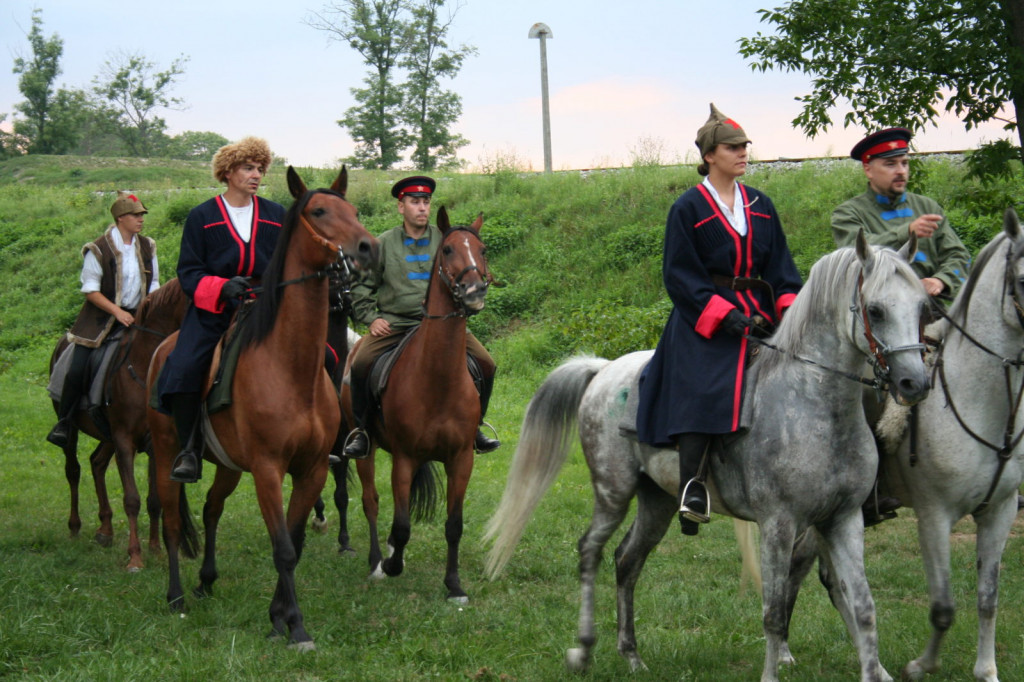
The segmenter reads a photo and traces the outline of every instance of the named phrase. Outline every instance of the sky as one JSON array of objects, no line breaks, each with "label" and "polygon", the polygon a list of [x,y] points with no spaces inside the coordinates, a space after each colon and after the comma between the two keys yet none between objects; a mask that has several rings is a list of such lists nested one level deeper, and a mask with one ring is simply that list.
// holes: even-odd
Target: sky
[{"label": "sky", "polygon": [[[471,142],[458,153],[471,170],[501,165],[544,170],[540,41],[528,37],[532,25],[542,21],[552,32],[546,42],[553,170],[618,167],[653,155],[665,163],[696,163],[694,136],[708,116],[710,102],[741,124],[752,141],[752,159],[845,156],[866,130],[841,128],[842,111],[832,112],[837,126],[811,140],[790,123],[801,111],[796,98],[811,91],[810,78],[800,73],[754,72],[738,51],[738,39],[772,31],[756,11],[783,4],[777,0],[449,0],[460,5],[448,34],[448,44],[476,47],[457,77],[443,85],[461,96],[464,112],[453,129]],[[41,8],[45,37],[56,33],[65,41],[59,85],[89,89],[105,63],[121,53],[142,53],[161,72],[182,54],[189,59],[171,94],[187,102],[186,110],[161,112],[171,136],[188,130],[216,132],[233,141],[250,134],[266,138],[276,155],[295,165],[329,168],[353,152],[354,143],[336,122],[354,102],[349,88],[360,87],[368,68],[354,50],[309,25],[315,13],[341,0],[137,0],[128,3],[109,0],[4,0],[0,12],[0,108],[11,121],[15,104],[23,100],[11,67],[16,56],[32,56],[27,37],[33,8]],[[996,123],[966,133],[961,122],[951,117],[914,138],[916,151],[958,151],[1007,136]]]}]

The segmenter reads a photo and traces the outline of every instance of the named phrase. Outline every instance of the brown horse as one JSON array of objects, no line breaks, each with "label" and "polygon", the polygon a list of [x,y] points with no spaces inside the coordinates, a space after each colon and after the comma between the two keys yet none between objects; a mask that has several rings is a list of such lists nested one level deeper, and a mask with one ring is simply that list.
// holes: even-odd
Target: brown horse
[{"label": "brown horse", "polygon": [[[241,349],[231,391],[232,405],[209,416],[206,430],[208,447],[215,438],[228,461],[215,460],[209,446],[205,452],[218,467],[202,513],[207,537],[196,597],[209,595],[217,575],[215,556],[216,534],[225,501],[238,484],[243,471],[251,472],[262,515],[270,535],[278,581],[269,611],[273,636],[289,636],[291,645],[304,651],[315,647],[305,629],[296,596],[294,571],[302,552],[307,518],[326,480],[329,450],[339,429],[338,396],[323,365],[327,332],[329,272],[340,267],[368,267],[379,258],[379,245],[358,221],[355,208],[344,198],[348,173],[343,167],[331,188],[309,191],[292,167],[288,167],[288,187],[295,201],[288,211],[274,255],[262,277],[263,293],[256,301],[239,337]],[[182,484],[170,481],[170,469],[180,447],[173,419],[150,408],[148,413],[156,454],[157,485],[163,513],[163,535],[168,555],[169,585],[167,599],[173,610],[184,610],[184,598],[179,571],[179,547],[188,557],[196,554],[198,539]],[[177,338],[173,335],[157,351],[149,371],[150,388]],[[285,514],[282,487],[285,474],[291,475],[293,491]]]},{"label": "brown horse", "polygon": [[[436,222],[444,234],[434,259],[423,319],[397,359],[381,399],[381,412],[370,423],[371,458],[360,464],[360,477],[363,482],[363,505],[370,524],[370,573],[376,577],[401,575],[404,565],[403,552],[410,539],[411,513],[417,510],[429,512],[430,498],[435,490],[433,462],[443,463],[447,478],[447,520],[444,529],[448,547],[445,581],[449,599],[463,603],[469,600],[461,586],[458,570],[458,551],[463,529],[463,502],[473,466],[473,443],[481,415],[478,394],[467,367],[466,344],[466,318],[483,309],[490,280],[484,246],[479,234],[483,219],[480,215],[470,227],[450,226],[446,210],[442,206]],[[392,554],[383,560],[376,528],[378,509],[372,474],[372,452],[377,445],[391,453],[394,518],[388,541]]]},{"label": "brown horse", "polygon": [[[68,523],[72,536],[77,536],[82,524],[79,512],[79,486],[81,470],[77,456],[78,431],[83,432],[99,441],[89,458],[98,500],[100,526],[95,535],[95,542],[106,547],[113,543],[112,511],[105,481],[106,469],[115,453],[124,496],[123,503],[129,523],[128,570],[134,572],[144,566],[138,532],[141,500],[133,471],[136,452],[147,451],[152,456],[145,407],[145,379],[152,354],[161,341],[179,328],[189,302],[175,277],[144,299],[137,312],[135,322],[121,338],[108,375],[106,391],[109,400],[102,413],[110,429],[101,429],[85,411],[78,412],[65,449],[65,474],[70,488],[71,508]],[[153,460],[150,456],[147,507],[150,520],[149,548],[159,552],[158,523],[160,511],[153,474]],[[50,359],[50,372],[63,351],[70,344],[63,334]],[[60,404],[53,400],[55,412]]]}]

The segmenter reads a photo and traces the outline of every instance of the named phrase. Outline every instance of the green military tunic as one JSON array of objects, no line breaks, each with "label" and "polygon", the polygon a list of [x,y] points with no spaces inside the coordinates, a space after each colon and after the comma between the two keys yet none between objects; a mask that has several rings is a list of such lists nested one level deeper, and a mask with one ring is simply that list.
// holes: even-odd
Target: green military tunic
[{"label": "green military tunic", "polygon": [[919,239],[917,245],[918,250],[911,265],[920,278],[932,277],[940,280],[946,285],[949,296],[955,296],[967,273],[970,261],[970,254],[953,229],[939,204],[928,197],[907,192],[894,201],[869,189],[868,191],[841,204],[832,214],[831,223],[835,243],[840,247],[854,245],[858,231],[863,226],[868,243],[899,250],[909,238],[909,224],[923,213],[944,215],[931,238]]},{"label": "green military tunic", "polygon": [[430,272],[435,254],[442,238],[440,230],[431,225],[420,239],[411,239],[400,226],[387,230],[379,236],[380,248],[380,259],[377,267],[369,271],[352,290],[353,316],[358,322],[368,325],[378,317],[384,318],[394,330],[404,329],[420,324],[423,312],[422,306],[430,284]]}]

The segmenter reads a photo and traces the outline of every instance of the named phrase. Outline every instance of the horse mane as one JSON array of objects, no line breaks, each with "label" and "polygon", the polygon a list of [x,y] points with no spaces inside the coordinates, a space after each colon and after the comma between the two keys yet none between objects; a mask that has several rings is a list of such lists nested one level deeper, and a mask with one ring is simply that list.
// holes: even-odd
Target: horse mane
[{"label": "horse mane", "polygon": [[[774,345],[791,352],[800,347],[808,337],[809,325],[823,318],[823,312],[835,307],[845,309],[849,308],[851,292],[862,269],[854,246],[840,248],[824,256],[813,265],[807,280],[794,302],[787,310],[770,342]],[[883,286],[890,277],[896,276],[921,286],[918,278],[908,263],[896,252],[887,248],[874,247],[875,264],[871,275],[863,281],[863,290],[868,296],[877,288]],[[787,361],[790,355],[780,352],[762,353],[757,361],[763,371]]]},{"label": "horse mane", "polygon": [[[966,320],[971,301],[979,279],[1003,243],[1007,241],[1006,233],[1000,233],[982,249],[973,264],[971,276],[967,279],[949,311],[949,317],[958,323],[962,325]],[[943,320],[943,333],[950,322]]]},{"label": "horse mane", "polygon": [[187,305],[187,299],[178,279],[173,278],[144,298],[138,309],[136,316],[137,324],[146,326],[151,316],[164,314],[168,310],[173,310]]},{"label": "horse mane", "polygon": [[283,291],[280,285],[283,280],[283,274],[289,243],[302,211],[314,193],[331,191],[320,189],[307,192],[293,203],[287,211],[273,254],[261,278],[261,292],[253,304],[246,323],[239,331],[239,342],[242,349],[261,342],[266,339],[273,330],[280,307]]}]

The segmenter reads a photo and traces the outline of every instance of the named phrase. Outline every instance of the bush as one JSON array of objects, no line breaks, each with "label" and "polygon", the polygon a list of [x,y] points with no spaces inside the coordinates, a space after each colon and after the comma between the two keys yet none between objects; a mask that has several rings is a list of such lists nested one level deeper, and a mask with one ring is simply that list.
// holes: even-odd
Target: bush
[{"label": "bush", "polygon": [[560,329],[566,347],[572,352],[589,352],[601,357],[613,359],[634,351],[655,348],[672,307],[671,301],[665,298],[647,307],[632,307],[623,305],[621,301],[599,298],[590,306],[574,310]]}]

